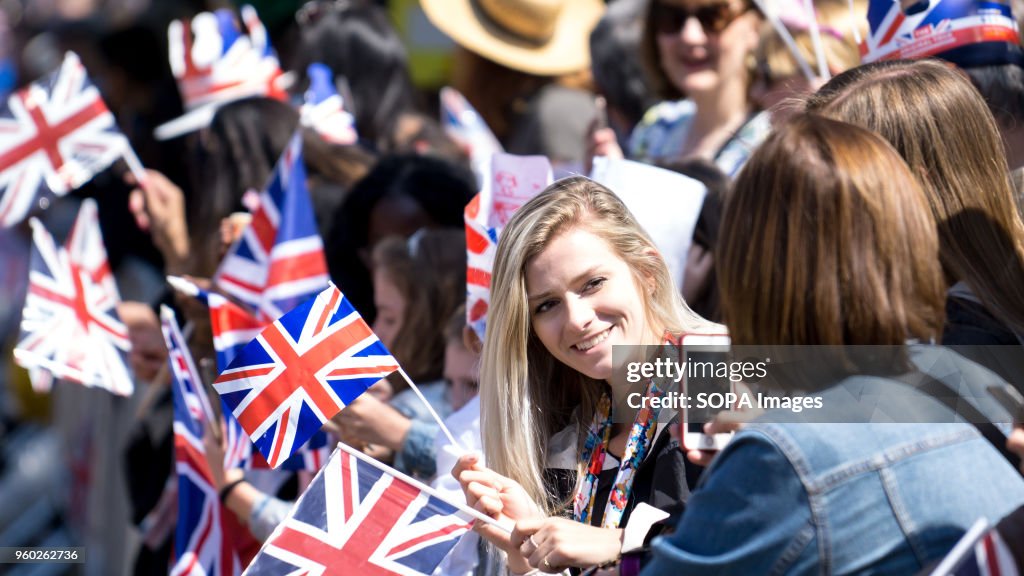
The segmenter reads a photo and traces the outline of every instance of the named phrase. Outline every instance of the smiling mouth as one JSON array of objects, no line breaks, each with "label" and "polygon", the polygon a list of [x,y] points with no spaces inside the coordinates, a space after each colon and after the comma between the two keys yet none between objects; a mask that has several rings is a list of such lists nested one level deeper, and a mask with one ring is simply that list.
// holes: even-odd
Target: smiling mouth
[{"label": "smiling mouth", "polygon": [[612,326],[594,336],[572,346],[573,349],[581,352],[585,352],[590,349],[596,346],[608,338],[611,330],[615,326]]}]

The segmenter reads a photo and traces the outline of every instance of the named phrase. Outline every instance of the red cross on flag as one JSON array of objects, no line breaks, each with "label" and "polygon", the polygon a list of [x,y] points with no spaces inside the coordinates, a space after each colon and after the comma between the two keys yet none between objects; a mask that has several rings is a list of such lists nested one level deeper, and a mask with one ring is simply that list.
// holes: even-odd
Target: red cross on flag
[{"label": "red cross on flag", "polygon": [[83,202],[74,226],[63,247],[58,248],[53,238],[38,220],[32,219],[34,245],[31,257],[28,292],[22,316],[21,337],[14,351],[17,364],[29,369],[35,389],[47,389],[52,378],[63,379],[106,389],[115,394],[129,396],[134,388],[125,357],[130,348],[127,330],[117,316],[116,306],[121,300],[108,263],[99,227],[95,202],[89,199]]},{"label": "red cross on flag", "polygon": [[58,70],[13,94],[0,107],[0,226],[9,227],[23,221],[34,205],[38,196],[62,196],[84,184],[125,154],[134,156],[127,139],[118,129],[114,118],[76,55],[69,52]]}]

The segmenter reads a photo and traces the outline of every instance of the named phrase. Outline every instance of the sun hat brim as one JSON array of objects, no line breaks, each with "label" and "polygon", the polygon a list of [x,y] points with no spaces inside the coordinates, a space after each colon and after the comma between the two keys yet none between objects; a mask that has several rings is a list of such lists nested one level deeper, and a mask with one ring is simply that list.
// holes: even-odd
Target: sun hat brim
[{"label": "sun hat brim", "polygon": [[568,0],[559,14],[551,39],[543,44],[532,43],[501,28],[480,13],[473,0],[421,0],[421,4],[426,15],[435,26],[462,46],[486,58],[510,68],[531,74],[546,76],[560,75],[578,71],[590,66],[589,35],[605,10],[602,0]]}]

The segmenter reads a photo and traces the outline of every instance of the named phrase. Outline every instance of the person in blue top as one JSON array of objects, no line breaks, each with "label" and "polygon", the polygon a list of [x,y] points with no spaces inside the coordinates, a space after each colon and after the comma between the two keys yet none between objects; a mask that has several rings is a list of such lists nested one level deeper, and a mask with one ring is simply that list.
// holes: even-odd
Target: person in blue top
[{"label": "person in blue top", "polygon": [[[960,421],[936,398],[903,383],[911,376],[933,380],[978,400],[986,395],[975,388],[1000,381],[998,376],[946,350],[906,343],[934,341],[941,336],[945,295],[939,262],[936,227],[923,191],[895,150],[879,136],[853,125],[813,115],[799,115],[768,138],[749,160],[725,209],[719,273],[723,311],[734,345],[890,345],[898,357],[890,373],[868,376],[848,371],[812,392],[824,400],[821,413],[766,412],[744,427],[711,462],[672,535],[653,540],[653,559],[644,567],[643,576],[722,574],[913,574],[943,557],[979,517],[995,522],[1024,503],[1024,479],[974,425]],[[892,398],[888,414],[916,412],[923,423],[879,423],[846,396],[855,389]],[[1009,416],[989,402],[978,401],[977,410],[996,421],[1009,422]]]}]

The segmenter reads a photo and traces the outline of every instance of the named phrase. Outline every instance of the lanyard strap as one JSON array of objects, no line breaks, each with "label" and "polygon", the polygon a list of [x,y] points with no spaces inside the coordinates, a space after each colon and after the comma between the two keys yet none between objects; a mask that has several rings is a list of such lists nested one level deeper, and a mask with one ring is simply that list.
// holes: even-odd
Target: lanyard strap
[{"label": "lanyard strap", "polygon": [[[631,494],[636,472],[652,445],[657,422],[657,418],[649,403],[644,403],[644,407],[638,411],[631,428],[622,459],[602,519],[602,526],[606,528],[618,528]],[[580,460],[588,464],[579,490],[574,498],[574,520],[589,524],[592,516],[598,481],[607,451],[612,425],[610,396],[606,393],[601,398],[589,429]],[[651,380],[646,391],[646,397],[661,397],[664,392]]]}]

